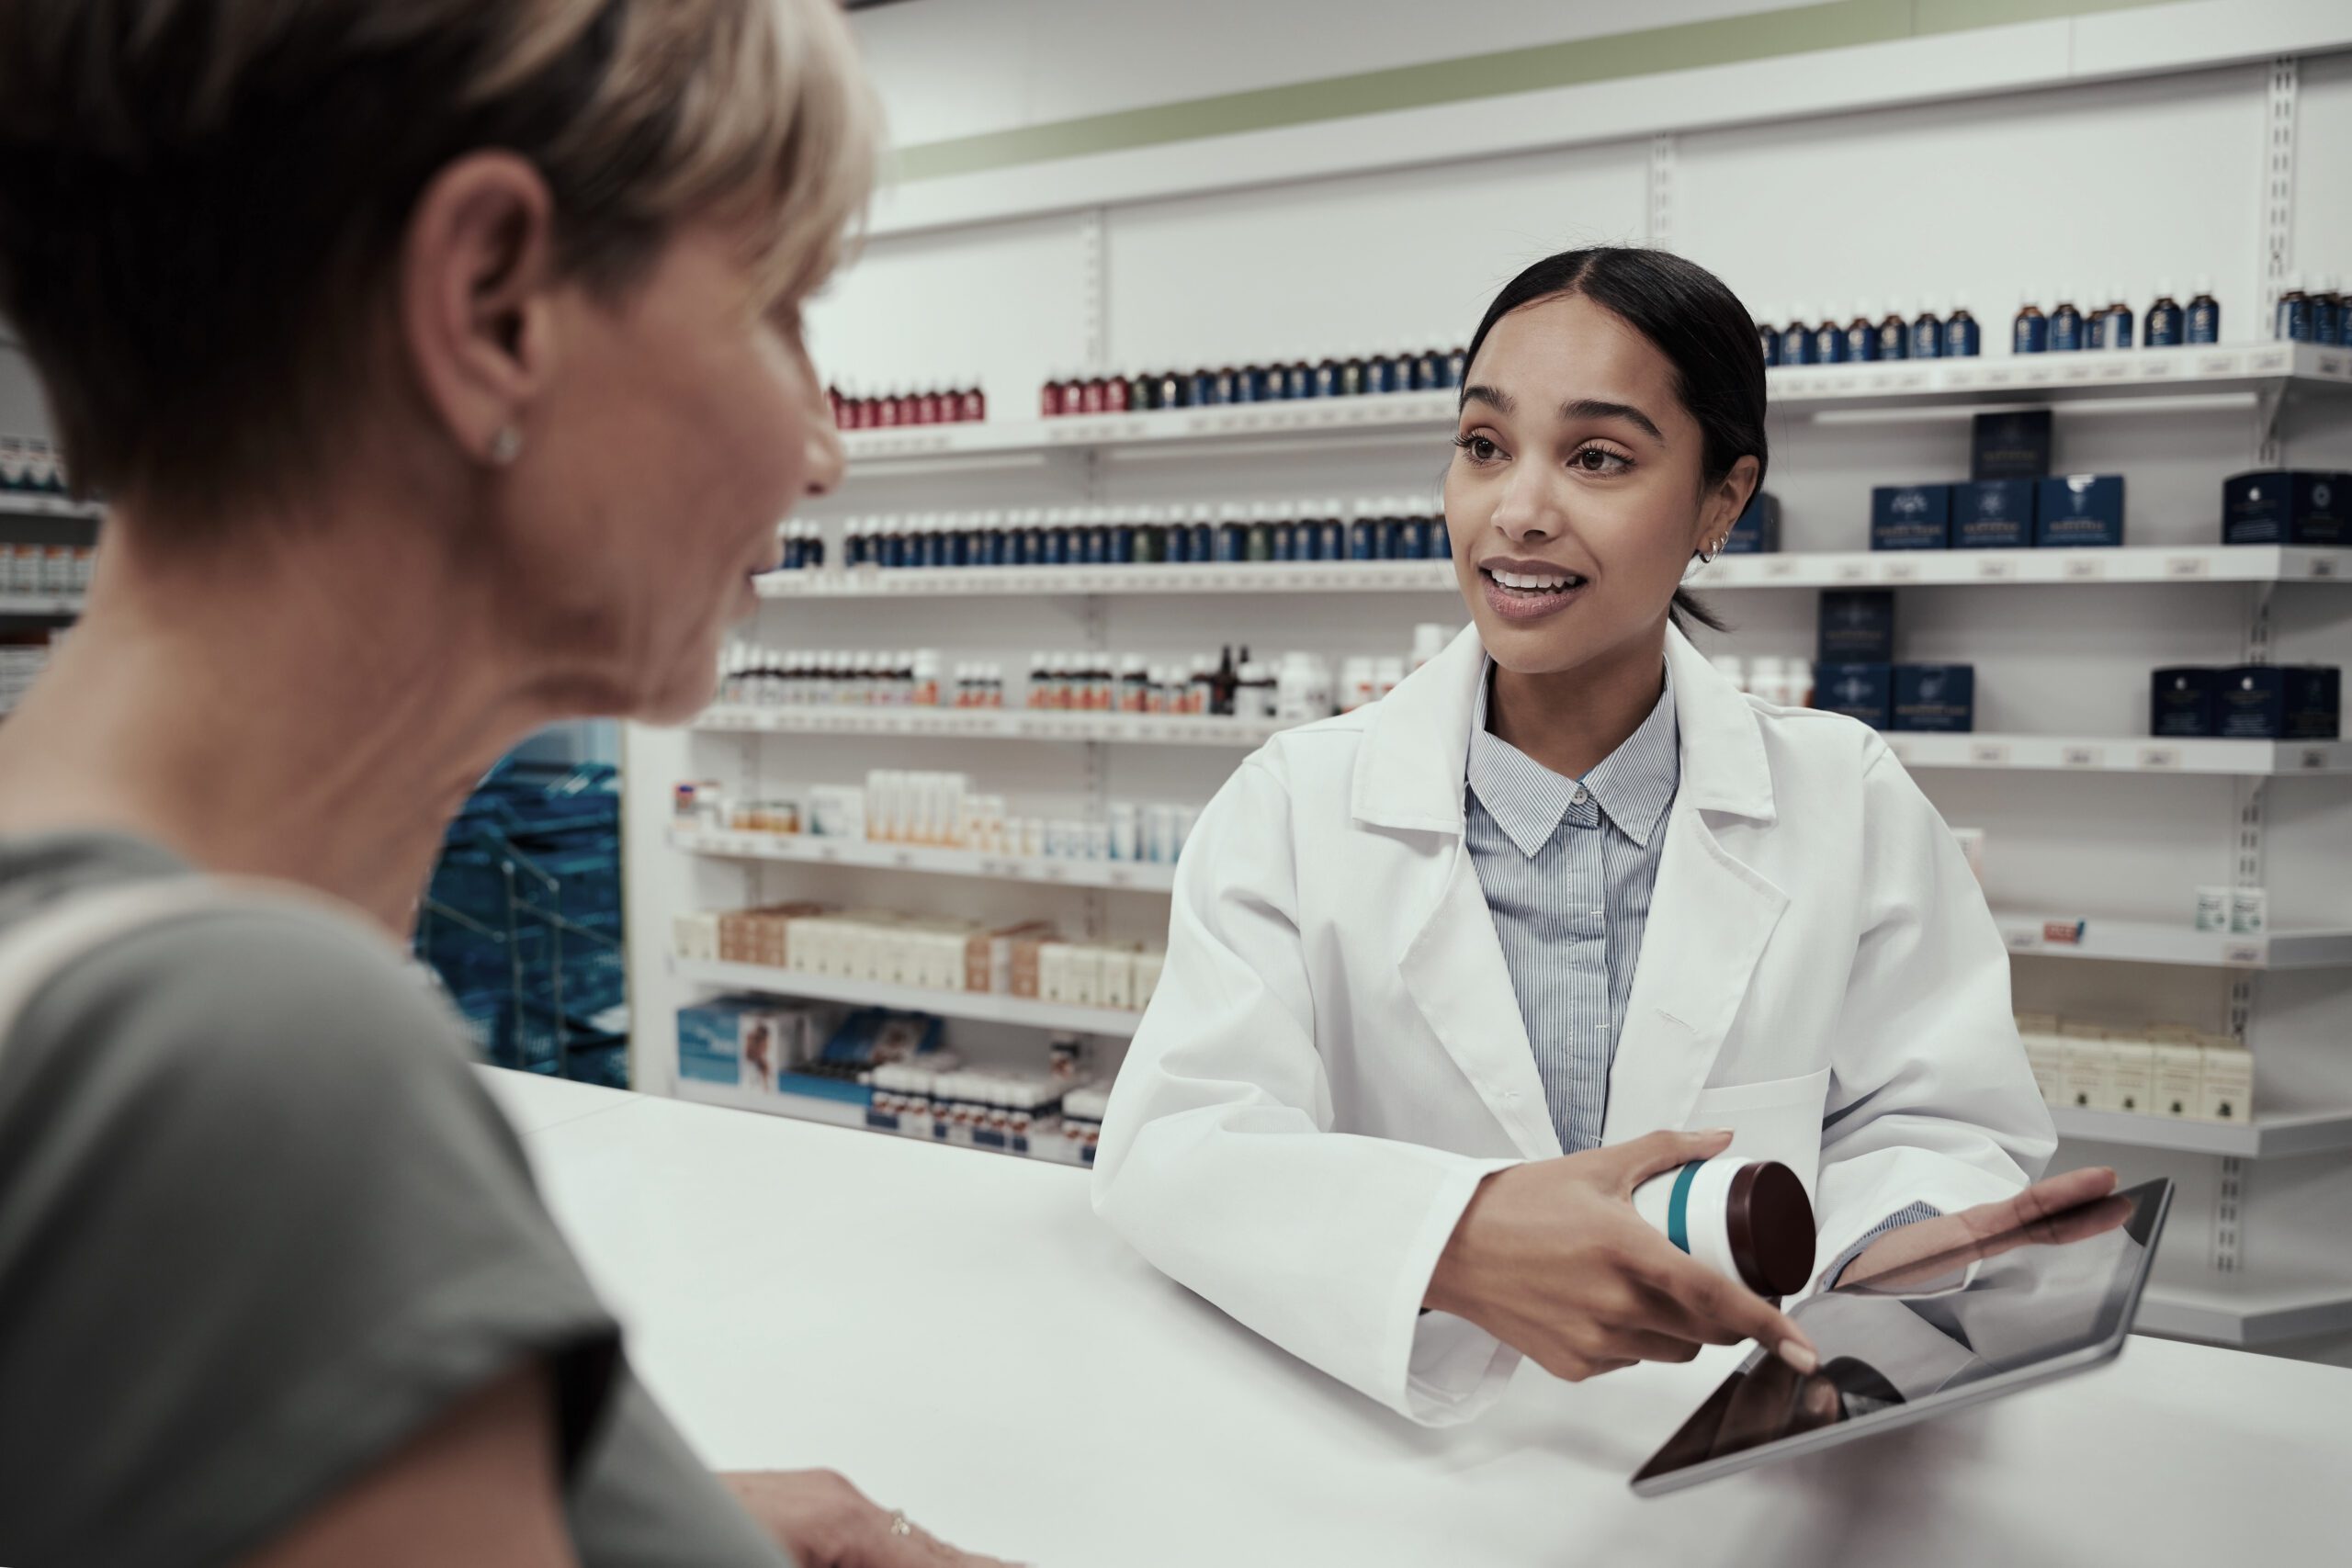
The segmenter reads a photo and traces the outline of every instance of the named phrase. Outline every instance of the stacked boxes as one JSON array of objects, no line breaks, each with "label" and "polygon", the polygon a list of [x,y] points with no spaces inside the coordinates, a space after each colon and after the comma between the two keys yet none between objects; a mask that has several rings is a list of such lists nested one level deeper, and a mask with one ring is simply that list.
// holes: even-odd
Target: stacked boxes
[{"label": "stacked boxes", "polygon": [[1894,664],[1894,608],[1892,590],[1824,591],[1819,606],[1817,656],[1815,670],[1815,706],[1854,717],[1880,730],[1964,733],[1973,730],[1973,667],[1966,664]]},{"label": "stacked boxes", "polygon": [[2263,471],[2231,476],[2222,486],[2222,539],[2228,545],[2352,546],[2352,474],[2337,472]]},{"label": "stacked boxes", "polygon": [[2048,410],[1977,415],[1973,433],[1971,478],[1967,482],[1878,487],[1872,492],[1871,547],[1874,550],[2120,547],[2123,535],[2123,478],[2113,475],[2051,475],[2051,417]]},{"label": "stacked boxes", "polygon": [[2046,1015],[2018,1015],[2018,1025],[2037,1084],[2048,1104],[2064,1108],[2240,1124],[2252,1119],[2252,1058],[2236,1039],[2169,1024],[2118,1027]]},{"label": "stacked boxes", "polygon": [[2341,671],[2336,667],[2250,665],[2226,668],[2172,667],[2152,672],[2150,734],[2160,737],[2298,740],[2335,739],[2340,734]]},{"label": "stacked boxes", "polygon": [[677,1015],[680,1077],[694,1081],[723,1084],[771,1093],[815,1056],[816,1018],[810,1008],[734,995],[681,1009]]}]

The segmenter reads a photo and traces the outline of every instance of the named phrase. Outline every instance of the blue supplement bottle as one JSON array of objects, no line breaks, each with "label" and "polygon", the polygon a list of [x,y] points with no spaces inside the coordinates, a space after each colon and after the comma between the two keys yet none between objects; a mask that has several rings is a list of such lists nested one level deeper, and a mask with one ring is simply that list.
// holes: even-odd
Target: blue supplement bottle
[{"label": "blue supplement bottle", "polygon": [[2218,344],[2221,340],[2221,311],[2218,302],[2212,295],[2210,278],[2200,276],[2193,280],[2194,294],[2186,308],[2186,339],[2191,344]]},{"label": "blue supplement bottle", "polygon": [[1357,498],[1348,529],[1347,558],[1356,562],[1378,559],[1377,502],[1370,498]]},{"label": "blue supplement bottle", "polygon": [[1363,355],[1362,390],[1367,395],[1382,395],[1391,390],[1391,360],[1383,354],[1374,353]]},{"label": "blue supplement bottle", "polygon": [[1876,326],[1872,320],[1873,310],[1871,302],[1865,301],[1857,305],[1854,315],[1844,332],[1843,358],[1849,362],[1872,362],[1878,358],[1878,342]]},{"label": "blue supplement bottle", "polygon": [[1283,397],[1290,400],[1305,400],[1315,395],[1312,369],[1303,361],[1295,361],[1283,369],[1284,386]]},{"label": "blue supplement bottle", "polygon": [[2322,276],[2314,299],[2316,342],[2324,345],[2344,345],[2347,337],[2346,312],[2352,302],[2347,302],[2342,291],[2340,280],[2335,274]]},{"label": "blue supplement bottle", "polygon": [[1955,295],[1954,309],[1943,324],[1942,357],[1978,357],[1981,353],[1981,326],[1970,310],[1966,295]]},{"label": "blue supplement bottle", "polygon": [[1211,562],[1216,558],[1216,527],[1204,507],[1200,513],[1190,526],[1191,542],[1185,556],[1191,562],[1204,564]]},{"label": "blue supplement bottle", "polygon": [[1876,329],[1877,350],[1876,357],[1882,360],[1901,360],[1909,358],[1909,335],[1908,323],[1900,302],[1890,304],[1887,314],[1881,320]]},{"label": "blue supplement bottle", "polygon": [[1447,389],[1458,389],[1464,384],[1466,375],[1466,347],[1458,346],[1446,350],[1441,360],[1441,385]]},{"label": "blue supplement bottle", "polygon": [[1943,354],[1945,340],[1942,321],[1938,310],[1938,302],[1932,296],[1923,299],[1919,314],[1912,321],[1909,358],[1917,359],[1940,358]]},{"label": "blue supplement bottle", "polygon": [[1435,349],[1427,349],[1415,353],[1412,363],[1413,389],[1424,391],[1440,389],[1442,385],[1443,368],[1440,354]]},{"label": "blue supplement bottle", "polygon": [[2106,325],[2103,336],[2105,346],[2111,349],[2127,349],[2133,346],[2135,321],[2134,313],[2124,300],[2121,288],[2110,289],[2110,301],[2104,310]]},{"label": "blue supplement bottle", "polygon": [[1764,323],[1775,311],[1768,309],[1753,319],[1762,363],[1768,368],[1780,365],[1780,335],[1777,328]]},{"label": "blue supplement bottle", "polygon": [[1312,368],[1311,395],[1317,398],[1328,398],[1340,395],[1340,367],[1337,361],[1326,356]]},{"label": "blue supplement bottle", "polygon": [[2288,276],[2285,288],[2278,300],[2274,319],[2274,337],[2280,340],[2298,342],[2315,342],[2315,311],[2302,275],[2299,273]]},{"label": "blue supplement bottle", "polygon": [[1801,304],[1792,312],[1789,322],[1781,334],[1780,363],[1784,366],[1801,366],[1815,363],[1812,327],[1806,318],[1810,312]]},{"label": "blue supplement bottle", "polygon": [[1813,363],[1830,364],[1845,363],[1846,333],[1830,313],[1825,312],[1823,319],[1815,324],[1812,335]]},{"label": "blue supplement bottle", "polygon": [[2082,313],[2067,293],[2061,292],[2049,318],[2049,351],[2053,352],[2078,352],[2084,347],[2085,335]]},{"label": "blue supplement bottle", "polygon": [[2184,340],[2185,319],[2183,310],[2175,299],[2170,280],[2159,280],[2157,298],[2150,305],[2145,320],[2145,345],[2151,348],[2179,346]]},{"label": "blue supplement bottle", "polygon": [[2049,345],[2049,319],[2030,298],[2022,298],[2013,324],[2012,351],[2014,355],[2038,354],[2047,352]]}]

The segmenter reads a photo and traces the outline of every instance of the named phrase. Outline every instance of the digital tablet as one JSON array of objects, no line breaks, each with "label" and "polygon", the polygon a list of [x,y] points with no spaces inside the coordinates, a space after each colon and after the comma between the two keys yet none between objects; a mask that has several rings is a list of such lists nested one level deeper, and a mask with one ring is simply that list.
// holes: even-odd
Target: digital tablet
[{"label": "digital tablet", "polygon": [[1940,1415],[2104,1364],[2120,1354],[2134,1316],[2171,1197],[2171,1182],[2158,1179],[1968,1247],[1809,1298],[1790,1312],[1820,1352],[1820,1370],[1804,1376],[1759,1348],[1636,1473],[1630,1484],[1645,1496],[1669,1492],[1785,1457],[1810,1452]]}]

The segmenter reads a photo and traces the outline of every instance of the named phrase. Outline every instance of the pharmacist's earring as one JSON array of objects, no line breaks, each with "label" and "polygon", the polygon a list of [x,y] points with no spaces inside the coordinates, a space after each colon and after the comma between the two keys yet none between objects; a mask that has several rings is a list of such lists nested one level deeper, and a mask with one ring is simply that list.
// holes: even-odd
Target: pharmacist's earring
[{"label": "pharmacist's earring", "polygon": [[511,466],[520,455],[523,446],[523,434],[515,424],[502,425],[492,437],[487,453],[490,463],[500,468]]},{"label": "pharmacist's earring", "polygon": [[1727,544],[1727,538],[1716,540],[1698,553],[1698,558],[1702,564],[1711,564],[1722,552]]}]

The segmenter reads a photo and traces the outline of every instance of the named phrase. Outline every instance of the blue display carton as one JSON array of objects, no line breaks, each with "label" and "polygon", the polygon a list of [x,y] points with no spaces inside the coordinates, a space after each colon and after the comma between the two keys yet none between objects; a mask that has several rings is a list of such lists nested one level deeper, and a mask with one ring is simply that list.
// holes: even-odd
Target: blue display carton
[{"label": "blue display carton", "polygon": [[2232,545],[2284,545],[2330,547],[2352,546],[2352,474],[2313,471],[2260,471],[2232,476],[2222,482],[2223,542]]},{"label": "blue display carton", "polygon": [[1874,550],[1939,549],[1950,548],[1951,488],[1948,483],[1873,488],[1871,547]]},{"label": "blue display carton", "polygon": [[1859,719],[1874,728],[1883,730],[1893,727],[1893,666],[1881,662],[1817,663],[1815,673],[1815,706]]},{"label": "blue display carton", "polygon": [[1892,663],[1894,639],[1894,594],[1887,589],[1824,590],[1818,606],[1816,663],[1823,665],[1851,663]]},{"label": "blue display carton", "polygon": [[1901,731],[1965,733],[1973,730],[1973,666],[1963,664],[1904,664],[1894,667],[1892,728]]},{"label": "blue display carton", "polygon": [[2150,734],[2157,737],[2186,738],[2213,737],[2217,732],[2216,702],[2221,672],[2211,668],[2177,667],[2154,671],[2152,677]]},{"label": "blue display carton", "polygon": [[2247,665],[2220,671],[2216,703],[2216,734],[2226,739],[2335,739],[2340,734],[2340,670],[2333,667]]},{"label": "blue display carton", "polygon": [[2051,473],[2052,416],[2049,409],[1981,412],[1973,421],[1971,477],[1974,480],[2005,479],[2038,480]]},{"label": "blue display carton", "polygon": [[2124,479],[2119,475],[2072,475],[2044,479],[2038,485],[2035,544],[2046,547],[2099,547],[2119,548],[2123,543]]},{"label": "blue display carton", "polygon": [[1759,491],[1752,498],[1727,535],[1722,553],[1726,555],[1769,553],[1777,553],[1781,547],[1781,521],[1780,503],[1775,496]]},{"label": "blue display carton", "polygon": [[1990,479],[1954,485],[1951,546],[1956,548],[2022,548],[2034,544],[2035,482],[2028,479]]}]

